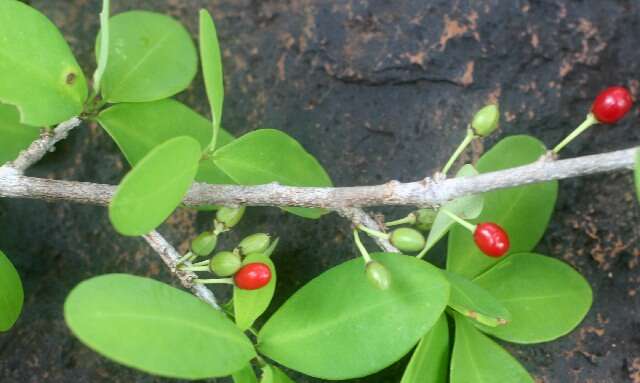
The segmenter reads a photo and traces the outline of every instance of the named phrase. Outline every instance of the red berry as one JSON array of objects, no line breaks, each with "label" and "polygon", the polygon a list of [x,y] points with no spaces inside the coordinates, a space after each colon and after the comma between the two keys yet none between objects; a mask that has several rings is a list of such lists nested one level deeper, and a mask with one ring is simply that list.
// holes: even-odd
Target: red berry
[{"label": "red berry", "polygon": [[265,263],[249,263],[238,270],[234,277],[235,284],[238,288],[246,290],[253,290],[261,288],[268,284],[272,276],[270,268]]},{"label": "red berry", "polygon": [[477,225],[473,234],[475,243],[482,252],[491,257],[500,257],[508,252],[510,245],[508,235],[499,225],[489,222],[485,222]]},{"label": "red berry", "polygon": [[610,87],[600,92],[593,103],[591,112],[600,123],[607,124],[611,124],[615,123],[622,118],[628,113],[632,106],[633,102],[630,92],[626,88],[618,86]]}]

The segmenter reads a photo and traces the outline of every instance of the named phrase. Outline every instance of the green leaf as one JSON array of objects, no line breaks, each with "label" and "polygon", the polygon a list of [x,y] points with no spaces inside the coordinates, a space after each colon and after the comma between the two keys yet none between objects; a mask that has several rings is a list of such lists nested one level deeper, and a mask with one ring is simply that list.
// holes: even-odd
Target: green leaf
[{"label": "green leaf", "polygon": [[0,102],[17,106],[21,116],[20,123],[39,127],[57,124],[81,113],[88,92],[86,80],[68,45],[54,24],[38,11],[18,1],[6,0],[0,2]]},{"label": "green leaf", "polygon": [[109,30],[110,4],[109,0],[102,0],[102,10],[100,14],[100,31],[101,35],[100,40],[100,45],[107,48],[106,49],[102,49],[97,58],[97,66],[93,78],[93,87],[96,95],[99,93],[103,75],[107,65],[109,49],[109,37],[110,35]]},{"label": "green leaf", "polygon": [[[305,150],[297,141],[281,131],[270,129],[261,129],[246,134],[216,151],[213,156],[213,162],[237,183],[243,185],[254,185],[278,182],[284,185],[295,186],[332,186],[332,182],[323,168],[314,157]],[[284,209],[294,214],[307,218],[318,218],[327,212],[322,209],[290,207]]]},{"label": "green leaf", "polygon": [[449,364],[449,330],[446,317],[443,313],[432,328],[422,339],[415,350],[406,368],[400,383],[422,383],[426,382],[435,383],[446,383]]},{"label": "green leaf", "polygon": [[498,326],[503,326],[511,320],[511,315],[508,309],[488,291],[477,284],[463,277],[450,272],[444,272],[450,284],[451,288],[451,292],[449,300],[449,306],[458,312],[479,322],[493,327]]},{"label": "green leaf", "polygon": [[201,155],[201,148],[197,141],[190,137],[183,136],[171,139],[156,147],[143,158],[124,178],[119,185],[109,206],[109,217],[116,230],[122,234],[134,236],[146,234],[162,223],[173,211],[179,204],[193,182]]},{"label": "green leaf", "polygon": [[69,327],[80,340],[95,351],[119,363],[150,373],[162,376],[185,379],[200,379],[230,375],[247,365],[255,355],[251,342],[225,315],[188,293],[151,279],[123,274],[109,274],[92,278],[81,283],[71,291],[64,304],[64,316]]},{"label": "green leaf", "polygon": [[496,265],[491,269],[474,280],[479,285],[496,297],[508,309],[512,316],[511,322],[506,325],[493,328],[481,326],[483,330],[499,338],[516,343],[535,343],[553,340],[570,332],[583,320],[592,303],[592,291],[586,280],[576,271],[564,262],[538,254],[528,253],[515,254]]},{"label": "green leaf", "polygon": [[[445,209],[465,219],[473,219],[479,216],[483,210],[484,198],[481,194],[463,197],[444,204],[441,209]],[[426,241],[426,250],[421,251],[425,253],[435,245],[450,229],[456,223],[452,218],[440,210],[437,214]],[[465,177],[479,174],[472,165],[466,164],[457,173],[456,177]]]},{"label": "green leaf", "polygon": [[15,160],[19,153],[28,147],[33,141],[39,137],[40,129],[19,123],[20,117],[18,111],[14,106],[5,104],[0,104],[0,165],[8,161]]},{"label": "green leaf", "polygon": [[212,144],[216,144],[218,132],[221,120],[224,95],[223,80],[223,70],[220,50],[218,42],[216,27],[208,11],[201,9],[199,13],[199,25],[200,35],[199,37],[201,62],[205,87],[209,102],[211,111],[213,127],[213,133]]},{"label": "green leaf", "polygon": [[[144,11],[128,11],[110,18],[110,38],[108,62],[102,81],[102,96],[108,102],[142,102],[158,100],[169,97],[187,88],[195,76],[197,69],[197,52],[188,32],[179,22],[166,15]],[[99,33],[96,43],[96,58],[101,56],[101,37]]]},{"label": "green leaf", "polygon": [[260,383],[294,383],[284,372],[275,366],[271,365],[265,365],[262,369],[262,375]]},{"label": "green leaf", "polygon": [[640,149],[638,149],[636,155],[636,159],[634,175],[635,181],[636,190],[639,201],[640,201]]},{"label": "green leaf", "polygon": [[[557,195],[557,182],[553,181],[494,191],[484,194],[484,207],[482,213],[474,222],[495,222],[504,228],[509,235],[511,247],[507,255],[532,250],[544,234],[554,208]],[[480,158],[476,167],[481,174],[532,163],[539,159],[546,151],[542,143],[535,138],[520,135],[508,137],[502,140]],[[460,225],[456,225],[450,230],[448,246],[447,269],[468,278],[473,278],[495,264],[499,259],[487,256],[477,248],[469,231]]]},{"label": "green leaf", "polygon": [[455,339],[451,361],[450,372],[450,383],[493,383],[498,382],[521,383],[533,383],[534,381],[525,369],[507,351],[483,334],[476,330],[472,324],[459,314],[454,314],[455,322]]},{"label": "green leaf", "polygon": [[0,331],[7,331],[12,327],[18,318],[22,309],[24,297],[23,289],[20,277],[13,265],[4,253],[0,250]]},{"label": "green leaf", "polygon": [[268,307],[273,297],[276,284],[276,270],[274,265],[269,257],[262,254],[253,253],[247,256],[243,261],[243,265],[258,262],[266,264],[271,269],[272,277],[267,285],[259,289],[253,290],[245,290],[234,287],[233,291],[234,313],[236,324],[241,330],[246,330],[252,326],[254,322]]},{"label": "green leaf", "polygon": [[[97,118],[101,125],[114,140],[130,164],[134,166],[156,146],[161,144],[170,139],[180,136],[188,136],[197,140],[202,148],[206,147],[211,139],[211,123],[203,117],[185,105],[171,98],[147,103],[126,103],[113,106],[101,112]],[[195,181],[213,184],[235,184],[230,178],[214,165],[211,160],[200,162]],[[224,146],[233,140],[233,136],[221,128],[218,141],[219,146]]]},{"label": "green leaf", "polygon": [[257,346],[261,353],[285,366],[318,378],[332,380],[347,379],[371,374],[395,362],[408,352],[435,323],[444,309],[449,295],[448,283],[437,268],[416,258],[398,254],[376,253],[371,255],[391,272],[392,281],[389,289],[383,291],[376,288],[367,279],[363,262],[360,258],[348,261],[325,272],[311,281],[289,298],[267,322],[259,333]]},{"label": "green leaf", "polygon": [[258,380],[250,363],[243,368],[237,372],[233,373],[232,378],[234,383],[258,383]]}]

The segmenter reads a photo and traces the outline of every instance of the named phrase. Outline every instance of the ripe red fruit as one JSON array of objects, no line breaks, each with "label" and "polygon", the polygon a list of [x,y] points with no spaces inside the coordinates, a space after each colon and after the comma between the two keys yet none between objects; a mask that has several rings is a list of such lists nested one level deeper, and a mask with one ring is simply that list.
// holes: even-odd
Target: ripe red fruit
[{"label": "ripe red fruit", "polygon": [[510,245],[508,235],[499,225],[491,222],[485,222],[477,225],[473,234],[474,240],[479,249],[485,254],[492,257],[500,257],[508,252]]},{"label": "ripe red fruit", "polygon": [[268,284],[272,276],[270,268],[265,263],[250,263],[240,268],[234,276],[234,281],[236,286],[241,289],[248,290],[253,290],[261,288]]},{"label": "ripe red fruit", "polygon": [[600,92],[593,103],[591,112],[600,123],[607,124],[611,124],[615,123],[623,117],[631,109],[633,102],[630,92],[626,88],[618,86],[610,87]]}]

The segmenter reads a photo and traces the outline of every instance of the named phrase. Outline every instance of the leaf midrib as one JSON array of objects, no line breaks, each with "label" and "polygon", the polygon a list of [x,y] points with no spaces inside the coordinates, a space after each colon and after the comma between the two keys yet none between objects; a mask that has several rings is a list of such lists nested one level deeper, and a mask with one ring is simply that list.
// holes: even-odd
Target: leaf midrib
[{"label": "leaf midrib", "polygon": [[353,318],[366,317],[368,313],[375,309],[389,305],[403,298],[410,298],[414,296],[426,294],[424,290],[418,290],[410,293],[400,295],[379,303],[373,305],[361,306],[365,308],[361,310],[354,310],[348,311],[344,314],[336,316],[333,320],[324,322],[323,326],[307,326],[302,328],[302,331],[288,331],[288,333],[280,333],[283,335],[278,335],[267,337],[268,343],[285,343],[295,341],[300,338],[306,338],[315,334],[316,333],[326,331],[325,329],[339,327],[340,323],[345,322]]},{"label": "leaf midrib", "polygon": [[177,327],[183,328],[188,327],[192,328],[206,334],[229,340],[239,344],[244,344],[243,339],[225,332],[217,331],[212,327],[208,327],[194,322],[185,320],[181,318],[174,317],[164,314],[160,316],[148,315],[137,313],[126,313],[118,314],[110,313],[96,312],[94,313],[84,313],[84,317],[88,319],[114,319],[118,318],[127,319],[141,319],[159,322],[164,322],[175,323]]}]

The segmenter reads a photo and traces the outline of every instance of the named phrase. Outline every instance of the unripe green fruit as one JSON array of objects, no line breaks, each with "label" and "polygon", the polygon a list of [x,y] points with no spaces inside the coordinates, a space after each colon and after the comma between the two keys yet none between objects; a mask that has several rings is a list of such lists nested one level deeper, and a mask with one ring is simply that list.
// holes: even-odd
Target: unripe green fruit
[{"label": "unripe green fruit", "polygon": [[230,276],[234,274],[241,268],[242,264],[241,258],[238,254],[231,252],[227,251],[223,251],[214,255],[211,259],[209,265],[211,271],[219,276],[224,277]]},{"label": "unripe green fruit", "polygon": [[416,217],[416,221],[415,225],[419,230],[426,231],[430,230],[437,215],[437,211],[430,209],[420,209],[414,212],[414,214]]},{"label": "unripe green fruit", "polygon": [[244,205],[239,207],[232,208],[230,207],[222,207],[217,211],[216,216],[216,220],[221,223],[227,228],[231,228],[238,224],[242,217],[245,211]]},{"label": "unripe green fruit", "polygon": [[475,134],[482,137],[485,137],[492,133],[498,126],[499,120],[500,115],[498,105],[492,104],[484,107],[477,112],[474,116],[472,121],[471,126]]},{"label": "unripe green fruit", "polygon": [[217,235],[210,232],[203,232],[194,239],[191,244],[191,252],[199,256],[208,256],[215,248],[217,244]]},{"label": "unripe green fruit", "polygon": [[401,251],[406,252],[416,252],[422,250],[426,244],[424,236],[418,231],[414,229],[410,228],[402,227],[397,229],[392,232],[390,238],[390,242]]},{"label": "unripe green fruit", "polygon": [[371,261],[366,264],[366,274],[369,281],[372,285],[381,290],[386,290],[390,287],[391,281],[391,276],[387,268],[379,262],[375,261]]},{"label": "unripe green fruit", "polygon": [[263,233],[256,233],[244,238],[239,244],[238,248],[243,256],[244,255],[255,253],[261,253],[265,251],[268,247],[270,243],[270,235]]}]

